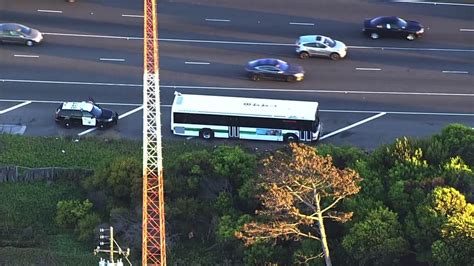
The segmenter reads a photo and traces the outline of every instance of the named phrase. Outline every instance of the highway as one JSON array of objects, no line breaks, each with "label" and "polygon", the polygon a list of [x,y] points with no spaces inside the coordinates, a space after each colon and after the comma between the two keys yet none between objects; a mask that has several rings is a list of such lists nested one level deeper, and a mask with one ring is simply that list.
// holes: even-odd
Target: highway
[{"label": "highway", "polygon": [[[317,2],[310,0],[241,0],[237,1],[182,0],[178,1],[158,1],[160,68],[163,134],[164,138],[180,139],[169,132],[170,107],[174,91],[188,93],[319,101],[321,108],[321,118],[324,128],[322,143],[349,144],[369,149],[403,136],[421,137],[436,133],[447,124],[457,122],[474,128],[474,5],[465,6],[401,3],[385,1],[326,0]],[[143,12],[142,2],[120,0],[94,1],[78,0],[74,3],[57,0],[32,1],[20,0],[0,0],[0,22],[17,22],[33,27],[44,33],[44,42],[36,47],[0,45],[0,125],[15,125],[23,127],[25,135],[46,136],[69,136],[76,138],[91,136],[138,139],[142,138]],[[92,96],[100,105],[115,110],[121,115],[118,126],[102,131],[85,128],[64,129],[54,123],[53,114],[60,102],[85,100]],[[379,15],[393,15],[420,21],[427,29],[423,37],[414,41],[399,39],[372,40],[362,35],[362,20]],[[264,57],[274,57],[303,66],[306,71],[305,81],[296,83],[265,81],[252,82],[246,77],[243,68],[247,61]],[[337,61],[321,58],[299,59],[294,51],[294,44],[298,36],[307,34],[322,34],[344,42],[349,46],[347,58]]]}]

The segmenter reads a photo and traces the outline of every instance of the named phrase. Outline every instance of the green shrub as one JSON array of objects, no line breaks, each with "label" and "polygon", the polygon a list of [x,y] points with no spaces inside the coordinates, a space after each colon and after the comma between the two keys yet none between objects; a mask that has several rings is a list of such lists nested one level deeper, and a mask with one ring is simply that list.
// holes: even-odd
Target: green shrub
[{"label": "green shrub", "polygon": [[84,218],[91,210],[93,205],[90,201],[86,199],[82,203],[78,200],[74,200],[60,201],[57,204],[57,211],[55,220],[58,225],[63,228],[69,229],[73,229],[77,224],[79,220]]}]

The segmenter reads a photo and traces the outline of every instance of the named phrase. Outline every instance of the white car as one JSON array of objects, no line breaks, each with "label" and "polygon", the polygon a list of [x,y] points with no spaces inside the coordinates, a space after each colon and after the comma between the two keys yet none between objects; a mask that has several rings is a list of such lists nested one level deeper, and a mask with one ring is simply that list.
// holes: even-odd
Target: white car
[{"label": "white car", "polygon": [[304,59],[308,58],[312,56],[322,56],[331,58],[333,60],[337,60],[343,58],[347,55],[347,47],[344,43],[330,38],[325,36],[319,35],[303,35],[305,36],[300,36],[296,43],[296,51],[300,58]]}]

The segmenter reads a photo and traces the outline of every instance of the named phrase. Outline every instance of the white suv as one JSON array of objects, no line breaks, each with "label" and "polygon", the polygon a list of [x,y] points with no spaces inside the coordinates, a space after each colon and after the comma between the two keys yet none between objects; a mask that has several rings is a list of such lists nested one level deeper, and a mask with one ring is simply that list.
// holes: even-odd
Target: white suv
[{"label": "white suv", "polygon": [[317,35],[307,35],[303,36],[300,36],[296,43],[296,51],[301,59],[305,59],[311,56],[324,56],[329,57],[333,60],[337,60],[345,57],[347,53],[347,47],[344,43],[330,38],[325,36]]}]

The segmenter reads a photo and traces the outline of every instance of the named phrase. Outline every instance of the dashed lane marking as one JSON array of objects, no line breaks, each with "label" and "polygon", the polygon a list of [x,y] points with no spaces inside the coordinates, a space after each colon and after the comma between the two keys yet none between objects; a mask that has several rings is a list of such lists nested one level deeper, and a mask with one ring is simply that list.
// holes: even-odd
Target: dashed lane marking
[{"label": "dashed lane marking", "polygon": [[124,62],[125,60],[126,59],[118,58],[99,58],[100,61],[111,61],[120,62]]},{"label": "dashed lane marking", "polygon": [[[255,42],[224,41],[222,40],[208,40],[186,39],[164,38],[159,38],[158,41],[171,42],[203,43],[222,44],[249,45],[274,46],[294,46],[294,44],[286,43]],[[449,52],[474,52],[474,49],[462,49],[440,48],[423,48],[401,47],[394,47],[372,46],[352,46],[348,45],[347,47],[351,49],[365,49],[388,50],[417,51],[426,51]],[[143,40],[143,37],[123,36],[101,35],[80,34],[64,33],[51,33],[46,32],[44,35],[72,37],[102,38],[114,39],[135,40]]]},{"label": "dashed lane marking", "polygon": [[381,113],[375,115],[360,121],[353,124],[340,129],[332,132],[328,134],[323,135],[320,139],[321,140],[331,137],[345,131],[360,125],[366,123],[370,121],[378,118],[385,115],[386,114],[385,112],[381,112]]},{"label": "dashed lane marking", "polygon": [[459,29],[459,31],[464,32],[474,32],[474,29]]},{"label": "dashed lane marking", "polygon": [[383,69],[379,68],[355,68],[356,70],[367,71],[380,71]]},{"label": "dashed lane marking", "polygon": [[[174,90],[179,89],[194,89],[211,90],[234,91],[234,90],[241,91],[261,91],[284,92],[316,93],[341,94],[364,94],[387,95],[405,95],[428,96],[470,97],[474,97],[474,93],[455,93],[433,92],[420,92],[386,91],[366,91],[344,90],[314,90],[292,89],[279,89],[261,88],[239,87],[223,87],[201,86],[173,85],[160,85],[161,88],[169,88]],[[142,87],[142,84],[112,83],[88,82],[66,81],[35,80],[11,79],[0,79],[0,82],[36,83],[43,84],[58,84],[81,85],[106,86],[131,87]]]},{"label": "dashed lane marking", "polygon": [[316,25],[314,23],[298,22],[289,22],[289,25],[295,25],[308,26],[312,26]]},{"label": "dashed lane marking", "polygon": [[11,111],[24,106],[29,104],[33,102],[31,101],[24,101],[24,102],[11,107],[3,110],[0,110],[0,115],[3,114],[4,114]]},{"label": "dashed lane marking", "polygon": [[185,64],[196,65],[208,65],[211,63],[207,62],[200,62],[186,61]]},{"label": "dashed lane marking", "polygon": [[14,57],[29,58],[39,58],[39,56],[37,55],[26,55],[18,54],[14,54]]},{"label": "dashed lane marking", "polygon": [[63,13],[63,11],[57,10],[50,10],[38,9],[37,12],[50,13]]},{"label": "dashed lane marking", "polygon": [[229,22],[232,20],[224,19],[220,19],[210,18],[206,18],[205,21],[216,22]]},{"label": "dashed lane marking", "polygon": [[143,15],[139,15],[125,14],[120,15],[123,17],[139,18],[144,18],[144,17]]},{"label": "dashed lane marking", "polygon": [[469,72],[468,71],[464,71],[450,70],[445,70],[443,71],[442,72],[442,73],[451,74],[469,74]]}]

